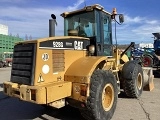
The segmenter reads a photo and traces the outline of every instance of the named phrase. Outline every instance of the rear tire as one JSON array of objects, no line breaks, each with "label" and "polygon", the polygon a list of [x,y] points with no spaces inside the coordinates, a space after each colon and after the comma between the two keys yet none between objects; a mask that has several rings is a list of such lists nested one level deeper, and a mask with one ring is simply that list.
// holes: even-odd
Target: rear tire
[{"label": "rear tire", "polygon": [[89,120],[110,120],[112,117],[116,108],[118,95],[117,83],[115,78],[112,72],[109,71],[97,70],[92,74],[90,84],[90,92],[89,96],[87,100],[86,107],[87,105],[87,110],[80,110],[83,117]]},{"label": "rear tire", "polygon": [[143,89],[144,80],[143,75],[142,67],[135,61],[130,61],[125,64],[124,65],[122,71],[123,79],[124,79],[123,83],[123,87],[125,94],[129,97],[133,98],[137,98],[141,96]]}]

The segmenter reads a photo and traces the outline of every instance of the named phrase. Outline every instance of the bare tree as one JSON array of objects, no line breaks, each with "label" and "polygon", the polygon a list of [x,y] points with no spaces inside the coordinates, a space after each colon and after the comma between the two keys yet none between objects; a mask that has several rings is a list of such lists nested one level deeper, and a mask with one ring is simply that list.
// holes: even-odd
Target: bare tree
[{"label": "bare tree", "polygon": [[19,38],[19,34],[17,34],[16,37]]},{"label": "bare tree", "polygon": [[30,34],[29,39],[30,40],[32,40],[32,36]]},{"label": "bare tree", "polygon": [[28,35],[26,33],[25,40],[28,40]]}]

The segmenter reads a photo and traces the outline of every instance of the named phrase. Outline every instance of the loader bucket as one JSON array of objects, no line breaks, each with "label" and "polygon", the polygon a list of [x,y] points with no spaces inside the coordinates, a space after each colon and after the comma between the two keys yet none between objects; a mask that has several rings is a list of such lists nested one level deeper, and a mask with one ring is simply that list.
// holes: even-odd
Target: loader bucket
[{"label": "loader bucket", "polygon": [[152,91],[154,89],[154,85],[153,81],[154,77],[153,72],[153,68],[151,67],[142,67],[143,71],[144,81],[144,90],[148,91]]}]

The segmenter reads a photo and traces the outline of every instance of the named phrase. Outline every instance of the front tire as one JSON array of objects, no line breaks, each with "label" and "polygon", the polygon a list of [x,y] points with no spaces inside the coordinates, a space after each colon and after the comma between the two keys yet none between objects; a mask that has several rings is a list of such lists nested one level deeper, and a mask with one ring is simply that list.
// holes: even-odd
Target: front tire
[{"label": "front tire", "polygon": [[112,72],[109,71],[97,70],[92,74],[90,84],[90,91],[89,98],[88,96],[86,107],[87,105],[87,110],[81,110],[81,112],[82,116],[89,120],[110,120],[112,117],[115,111],[117,103],[118,94],[117,83],[115,78]]}]

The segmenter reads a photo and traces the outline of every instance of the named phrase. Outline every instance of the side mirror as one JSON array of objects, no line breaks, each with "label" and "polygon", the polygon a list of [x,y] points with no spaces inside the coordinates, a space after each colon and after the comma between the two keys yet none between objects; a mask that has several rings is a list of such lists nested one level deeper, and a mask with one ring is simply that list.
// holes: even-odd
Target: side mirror
[{"label": "side mirror", "polygon": [[119,22],[122,23],[124,22],[124,18],[123,14],[119,14]]}]

